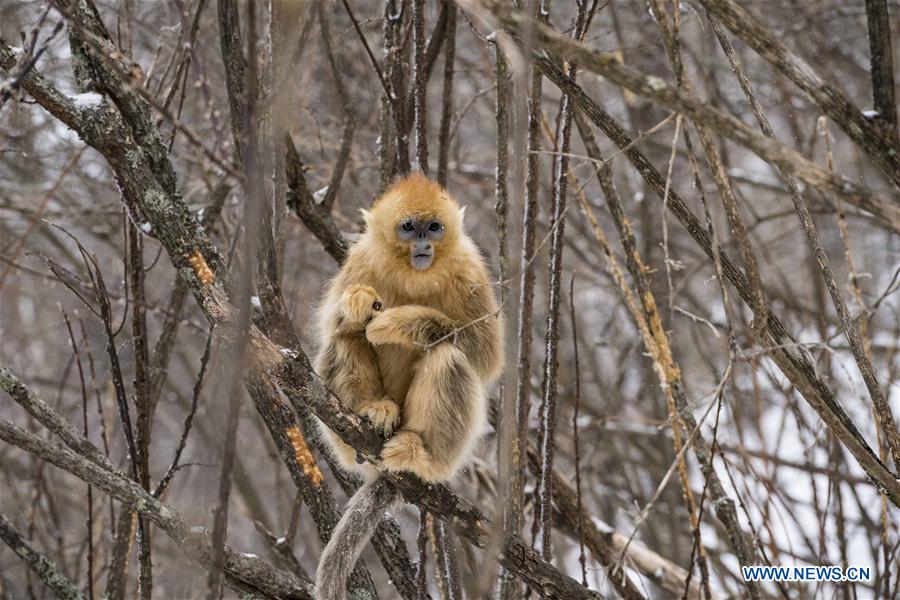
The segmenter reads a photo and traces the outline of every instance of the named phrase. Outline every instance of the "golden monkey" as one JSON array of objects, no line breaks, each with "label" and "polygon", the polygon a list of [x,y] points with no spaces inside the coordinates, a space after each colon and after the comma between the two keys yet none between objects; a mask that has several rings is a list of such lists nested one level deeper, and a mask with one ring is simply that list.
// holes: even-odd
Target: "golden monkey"
[{"label": "golden monkey", "polygon": [[[418,173],[395,182],[364,214],[366,230],[349,251],[347,259],[325,294],[318,316],[320,349],[315,367],[330,387],[350,409],[368,417],[375,426],[391,434],[381,451],[381,467],[393,471],[409,471],[430,482],[451,480],[468,458],[486,423],[486,387],[499,376],[503,363],[503,325],[488,270],[476,246],[463,229],[463,211],[445,189]],[[322,555],[316,574],[317,599],[344,600],[348,575],[386,509],[400,499],[396,488],[370,465],[356,465],[356,452],[323,425],[322,434],[343,466],[367,474],[371,479],[353,496]],[[348,334],[362,320],[366,321],[364,336]]]}]

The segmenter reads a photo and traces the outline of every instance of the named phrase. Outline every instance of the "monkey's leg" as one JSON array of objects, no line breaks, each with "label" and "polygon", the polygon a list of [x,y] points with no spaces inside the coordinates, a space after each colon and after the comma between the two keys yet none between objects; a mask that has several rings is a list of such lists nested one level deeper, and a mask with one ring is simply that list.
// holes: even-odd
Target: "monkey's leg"
[{"label": "monkey's leg", "polygon": [[[337,336],[325,350],[318,368],[327,385],[338,397],[347,408],[370,419],[373,425],[387,435],[393,431],[399,419],[399,408],[393,400],[384,394],[376,357],[373,349],[361,334],[349,336]],[[322,423],[320,429],[323,438],[331,448],[333,454],[346,470],[355,471],[367,477],[376,474],[370,465],[359,465],[356,450],[345,443]]]},{"label": "monkey's leg", "polygon": [[373,348],[362,335],[357,335],[341,343],[344,357],[343,365],[339,367],[341,375],[334,389],[353,411],[368,418],[377,429],[388,435],[394,430],[399,419],[399,407],[392,397],[385,394],[376,356]]},{"label": "monkey's leg", "polygon": [[418,365],[404,405],[404,420],[400,430],[388,440],[382,451],[382,458],[385,468],[396,471],[411,471],[427,481],[438,481],[450,479],[470,455],[474,444],[480,436],[486,422],[486,396],[480,380],[464,354],[452,344],[444,343],[426,352]]}]

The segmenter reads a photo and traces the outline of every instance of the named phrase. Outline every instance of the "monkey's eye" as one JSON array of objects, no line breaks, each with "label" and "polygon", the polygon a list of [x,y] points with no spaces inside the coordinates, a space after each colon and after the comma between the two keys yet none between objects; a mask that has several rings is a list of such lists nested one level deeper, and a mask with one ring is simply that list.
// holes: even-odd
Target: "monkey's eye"
[{"label": "monkey's eye", "polygon": [[408,221],[404,221],[401,225],[401,229],[406,232],[410,232],[414,230],[414,226],[412,221],[410,220],[406,220]]},{"label": "monkey's eye", "polygon": [[429,231],[433,232],[437,232],[441,230],[442,226],[440,222],[436,221],[432,221],[428,227]]},{"label": "monkey's eye", "polygon": [[372,309],[375,311],[380,311],[382,308],[382,303],[379,301],[374,301],[372,305]]}]

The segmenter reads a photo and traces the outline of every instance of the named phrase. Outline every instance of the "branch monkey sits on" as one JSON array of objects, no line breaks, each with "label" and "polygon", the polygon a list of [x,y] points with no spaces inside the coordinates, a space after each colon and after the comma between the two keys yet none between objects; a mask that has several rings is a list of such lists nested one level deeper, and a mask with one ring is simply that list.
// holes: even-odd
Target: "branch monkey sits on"
[{"label": "branch monkey sits on", "polygon": [[[500,375],[503,363],[503,325],[485,261],[463,228],[463,210],[444,188],[419,173],[397,180],[364,214],[366,231],[350,249],[346,261],[328,289],[318,312],[319,351],[315,367],[327,384],[350,409],[369,418],[374,425],[390,436],[381,453],[381,467],[391,471],[409,471],[428,481],[450,481],[467,460],[486,423],[486,387]],[[361,473],[369,480],[352,498],[323,553],[316,574],[317,599],[343,600],[348,575],[386,509],[400,500],[398,490],[371,465],[356,463],[356,452],[323,424],[320,432],[344,468]]]}]

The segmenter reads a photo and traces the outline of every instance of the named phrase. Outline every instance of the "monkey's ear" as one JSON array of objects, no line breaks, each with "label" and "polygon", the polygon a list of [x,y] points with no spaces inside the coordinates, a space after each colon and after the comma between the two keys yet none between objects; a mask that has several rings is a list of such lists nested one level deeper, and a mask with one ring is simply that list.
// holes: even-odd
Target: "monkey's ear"
[{"label": "monkey's ear", "polygon": [[360,209],[363,219],[367,226],[371,226],[372,218],[373,216],[371,211],[364,209]]},{"label": "monkey's ear", "polygon": [[462,206],[459,210],[460,218],[460,223],[464,220],[466,212],[467,207],[466,206]]}]

